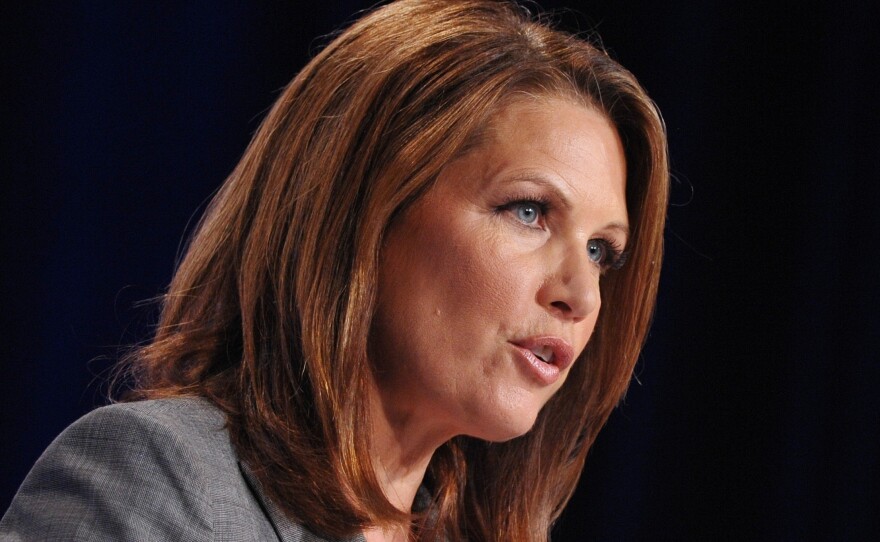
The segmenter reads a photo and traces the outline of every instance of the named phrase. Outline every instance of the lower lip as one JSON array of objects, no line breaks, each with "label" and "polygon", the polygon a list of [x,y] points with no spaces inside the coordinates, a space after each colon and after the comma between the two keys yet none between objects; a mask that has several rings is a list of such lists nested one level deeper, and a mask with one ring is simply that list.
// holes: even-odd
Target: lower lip
[{"label": "lower lip", "polygon": [[517,345],[513,345],[516,356],[522,362],[521,365],[530,373],[528,374],[544,385],[550,385],[555,383],[560,377],[561,372],[558,366],[551,363],[546,363],[536,356],[531,350]]}]

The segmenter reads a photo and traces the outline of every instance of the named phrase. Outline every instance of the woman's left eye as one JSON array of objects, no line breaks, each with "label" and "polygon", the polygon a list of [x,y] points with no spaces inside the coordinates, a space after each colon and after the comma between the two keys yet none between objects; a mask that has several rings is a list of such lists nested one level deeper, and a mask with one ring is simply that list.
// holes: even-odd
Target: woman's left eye
[{"label": "woman's left eye", "polygon": [[600,239],[591,239],[588,243],[587,248],[588,256],[590,260],[599,265],[603,265],[607,259],[609,250],[606,242]]},{"label": "woman's left eye", "polygon": [[589,240],[587,247],[588,258],[595,263],[601,268],[603,272],[612,269],[619,269],[625,262],[627,254],[612,242],[601,238]]}]

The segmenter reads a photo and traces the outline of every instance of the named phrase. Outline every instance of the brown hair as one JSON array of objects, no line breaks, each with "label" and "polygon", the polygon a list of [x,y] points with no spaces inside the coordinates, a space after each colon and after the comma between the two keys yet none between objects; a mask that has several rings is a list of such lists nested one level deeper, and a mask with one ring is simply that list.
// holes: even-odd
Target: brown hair
[{"label": "brown hair", "polygon": [[425,480],[434,495],[430,513],[414,516],[424,535],[441,533],[453,540],[546,540],[552,524],[573,492],[590,446],[627,387],[651,319],[659,277],[668,180],[665,132],[656,108],[631,74],[591,44],[536,21],[518,5],[488,0],[401,0],[372,11],[339,35],[298,74],[275,103],[239,163],[210,204],[162,301],[162,315],[153,341],[132,355],[133,399],[188,395],[204,395],[225,412],[232,441],[241,459],[251,467],[270,498],[292,518],[325,535],[342,537],[365,527],[409,518],[389,503],[375,477],[369,454],[367,390],[371,375],[366,346],[374,310],[382,237],[394,217],[425,192],[445,165],[463,152],[498,109],[518,91],[578,98],[605,114],[621,135],[627,162],[627,202],[631,225],[630,262],[602,279],[603,307],[592,340],[561,389],[543,409],[534,428],[525,436],[499,444],[459,436],[436,451]]}]

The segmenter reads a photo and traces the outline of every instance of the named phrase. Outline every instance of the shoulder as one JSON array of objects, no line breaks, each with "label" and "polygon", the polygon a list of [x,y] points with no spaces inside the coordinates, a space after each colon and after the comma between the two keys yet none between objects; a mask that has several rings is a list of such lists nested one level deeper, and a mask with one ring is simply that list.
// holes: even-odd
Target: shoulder
[{"label": "shoulder", "polygon": [[58,440],[85,437],[101,442],[111,440],[122,444],[151,445],[159,447],[157,451],[172,453],[191,453],[214,452],[224,455],[233,454],[225,428],[225,420],[222,412],[207,400],[195,397],[182,397],[116,404],[96,409],[74,423],[60,436]]},{"label": "shoulder", "polygon": [[[111,539],[134,540],[212,540],[218,532],[234,533],[257,532],[270,528],[239,470],[238,461],[228,438],[223,414],[207,400],[196,398],[175,398],[113,405],[95,410],[71,425],[46,450],[24,482],[0,525],[0,534],[12,537],[17,533],[27,533],[21,538],[48,540],[90,540]],[[227,538],[245,540],[249,536]]]},{"label": "shoulder", "polygon": [[207,487],[212,481],[211,472],[220,467],[232,468],[238,463],[226,432],[224,415],[208,401],[200,398],[171,398],[131,403],[116,404],[94,410],[74,423],[60,435],[39,461],[53,460],[65,463],[67,468],[80,469],[93,464],[105,466],[107,471],[116,475],[124,473],[131,481],[138,481],[150,487],[153,480],[177,479],[179,493],[186,494],[192,493],[197,500],[203,500]]}]

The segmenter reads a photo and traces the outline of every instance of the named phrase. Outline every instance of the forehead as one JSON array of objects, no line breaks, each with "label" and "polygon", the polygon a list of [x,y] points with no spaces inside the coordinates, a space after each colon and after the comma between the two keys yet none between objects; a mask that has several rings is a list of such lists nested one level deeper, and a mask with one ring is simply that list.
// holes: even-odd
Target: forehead
[{"label": "forehead", "polygon": [[506,103],[491,116],[481,134],[482,147],[516,147],[551,153],[562,159],[565,154],[572,158],[578,153],[592,153],[595,159],[611,159],[622,153],[622,145],[615,128],[605,115],[594,107],[570,98],[523,95]]},{"label": "forehead", "polygon": [[601,208],[614,215],[613,220],[626,222],[625,188],[626,168],[624,150],[616,130],[604,114],[592,107],[570,99],[528,96],[511,101],[494,114],[482,132],[479,145],[471,150],[469,164],[482,170],[480,177],[486,182],[534,177],[558,187],[570,197],[574,203],[587,202],[592,209]]}]

